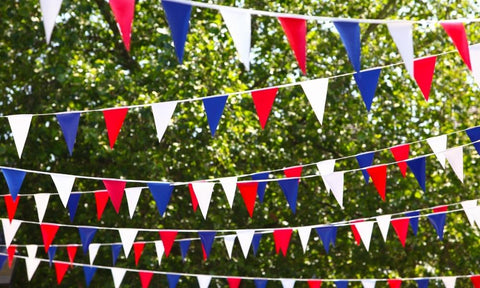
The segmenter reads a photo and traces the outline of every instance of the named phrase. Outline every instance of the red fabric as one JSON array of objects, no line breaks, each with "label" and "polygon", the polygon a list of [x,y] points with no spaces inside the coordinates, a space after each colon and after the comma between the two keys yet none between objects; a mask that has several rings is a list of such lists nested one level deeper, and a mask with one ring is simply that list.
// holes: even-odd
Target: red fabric
[{"label": "red fabric", "polygon": [[321,288],[322,280],[308,280],[308,282],[309,288]]},{"label": "red fabric", "polygon": [[287,177],[301,177],[303,168],[302,166],[294,166],[296,167],[292,167],[284,169],[284,175]]},{"label": "red fabric", "polygon": [[73,264],[78,247],[79,246],[75,246],[72,245],[68,246],[67,247],[67,251],[69,259],[71,266],[73,266]]},{"label": "red fabric", "polygon": [[135,257],[135,265],[138,266],[138,263],[143,252],[145,245],[145,243],[143,242],[137,242],[133,244],[134,253]]},{"label": "red fabric", "polygon": [[446,205],[442,205],[444,206],[438,206],[432,209],[433,211],[433,213],[439,213],[448,211],[448,206]]},{"label": "red fabric", "polygon": [[148,288],[152,279],[152,278],[154,274],[153,272],[142,271],[138,271],[142,287],[143,288]]},{"label": "red fabric", "polygon": [[254,209],[257,193],[258,182],[245,182],[243,183],[237,183],[237,186],[239,189],[250,217],[252,217]]},{"label": "red fabric", "polygon": [[475,276],[471,276],[470,279],[474,287],[475,288],[480,288],[480,275],[473,275]]},{"label": "red fabric", "polygon": [[65,274],[68,269],[69,265],[68,263],[60,262],[55,262],[54,265],[55,265],[57,280],[57,284],[60,285],[63,279]]},{"label": "red fabric", "polygon": [[390,287],[391,288],[400,288],[402,283],[402,280],[400,279],[388,279],[387,281]]},{"label": "red fabric", "polygon": [[103,180],[103,182],[108,193],[111,201],[114,207],[117,214],[119,213],[119,211],[124,194],[124,190],[126,185],[126,181],[110,180]]},{"label": "red fabric", "polygon": [[253,91],[251,93],[252,97],[259,119],[262,129],[264,129],[266,124],[276,97],[278,90],[277,86],[272,88],[265,89]]},{"label": "red fabric", "polygon": [[96,201],[97,214],[97,218],[100,222],[101,217],[102,217],[104,210],[108,202],[109,198],[108,192],[106,191],[99,191],[94,193]]},{"label": "red fabric", "polygon": [[134,16],[135,0],[110,0],[110,5],[116,21],[120,28],[121,33],[124,44],[127,51],[130,51],[130,42],[132,26]]},{"label": "red fabric", "polygon": [[397,219],[391,220],[391,223],[403,247],[405,247],[405,244],[408,230],[409,220],[408,218],[400,218],[402,219]]},{"label": "red fabric", "polygon": [[188,186],[191,198],[193,209],[195,213],[198,207],[198,201],[196,197],[195,193],[193,189],[193,185],[190,183],[189,182]]},{"label": "red fabric", "polygon": [[373,167],[366,169],[372,180],[372,181],[376,188],[379,194],[383,201],[385,201],[386,197],[386,183],[387,169],[387,165],[383,165],[379,166]]},{"label": "red fabric", "polygon": [[44,243],[44,248],[46,253],[48,253],[48,250],[55,237],[55,236],[58,231],[59,227],[58,225],[48,224],[40,224],[41,231]]},{"label": "red fabric", "polygon": [[[407,163],[403,160],[407,160],[409,157],[410,144],[404,144],[402,145],[397,146],[390,148],[390,150],[394,157],[395,161],[397,161],[398,163],[397,164],[400,169],[401,172],[403,177],[405,178],[407,169]],[[398,161],[403,161],[401,162]]]},{"label": "red fabric", "polygon": [[279,20],[297,60],[300,68],[304,75],[306,74],[306,34],[307,30],[306,25],[306,19],[291,18],[283,17],[278,17]]},{"label": "red fabric", "polygon": [[4,196],[5,203],[10,223],[14,217],[15,213],[17,209],[20,198],[20,195],[17,195],[16,200],[17,201],[13,201],[13,199],[11,195],[9,194]]},{"label": "red fabric", "polygon": [[352,224],[350,226],[353,233],[356,244],[358,247],[361,243],[361,237],[354,223],[364,222],[364,220],[362,219],[358,220],[356,220],[351,222]]},{"label": "red fabric", "polygon": [[453,42],[463,60],[469,69],[472,70],[469,50],[469,46],[467,37],[464,25],[462,22],[442,22],[440,23]]},{"label": "red fabric", "polygon": [[282,252],[284,257],[286,255],[289,244],[292,232],[292,229],[276,229],[278,230],[274,230],[273,234],[275,245],[276,252],[278,255],[281,250]]},{"label": "red fabric", "polygon": [[159,235],[162,241],[164,248],[165,256],[168,257],[174,242],[178,232],[176,231],[159,231]]},{"label": "red fabric", "polygon": [[12,267],[12,263],[16,252],[16,245],[10,245],[7,249],[8,259],[8,263],[10,269]]},{"label": "red fabric", "polygon": [[414,60],[414,77],[426,101],[428,101],[431,88],[436,61],[436,56],[427,57]]},{"label": "red fabric", "polygon": [[238,288],[240,284],[241,280],[241,278],[229,278],[227,279],[229,286],[229,288]]},{"label": "red fabric", "polygon": [[105,110],[103,112],[107,130],[110,146],[112,150],[114,146],[119,133],[122,127],[125,118],[128,112],[128,108],[121,108],[117,109],[113,109]]}]

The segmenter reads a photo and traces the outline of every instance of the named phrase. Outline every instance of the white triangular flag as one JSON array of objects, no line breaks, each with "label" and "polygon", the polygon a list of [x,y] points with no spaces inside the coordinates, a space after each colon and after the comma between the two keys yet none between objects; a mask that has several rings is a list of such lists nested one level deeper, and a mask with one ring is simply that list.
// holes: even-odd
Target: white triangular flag
[{"label": "white triangular flag", "polygon": [[429,138],[428,137],[427,142],[436,156],[436,157],[444,169],[445,169],[445,160],[446,160],[445,156],[442,152],[446,150],[447,148],[447,135],[441,135],[435,137]]},{"label": "white triangular flag", "polygon": [[14,140],[17,151],[19,158],[21,157],[24,147],[28,134],[31,122],[32,115],[28,114],[22,114],[18,115],[13,115],[7,116]]},{"label": "white triangular flag", "polygon": [[244,64],[246,70],[248,71],[250,66],[250,58],[251,36],[251,17],[250,13],[245,12],[241,9],[224,8],[220,8],[219,10],[229,31],[240,58],[240,62]]},{"label": "white triangular flag", "polygon": [[476,223],[477,227],[479,227],[480,229],[480,206],[476,206],[468,209],[470,211],[470,215],[474,218],[474,222]]},{"label": "white triangular flag", "polygon": [[25,261],[27,273],[28,281],[31,281],[32,278],[39,265],[41,261],[40,259],[34,258],[25,258]]},{"label": "white triangular flag", "polygon": [[369,250],[369,247],[372,233],[373,229],[374,221],[363,221],[365,222],[360,222],[354,223],[355,226],[367,251]]},{"label": "white triangular flag", "polygon": [[308,242],[310,237],[311,231],[311,227],[307,226],[308,227],[301,227],[297,228],[297,232],[300,238],[304,254],[306,251]]},{"label": "white triangular flag", "polygon": [[113,267],[112,266],[111,271],[114,283],[114,287],[117,288],[119,288],[124,277],[126,272],[126,269]]},{"label": "white triangular flag", "polygon": [[227,250],[227,253],[230,259],[231,259],[232,252],[236,236],[237,235],[226,235],[225,237],[224,235],[224,240],[225,246]]},{"label": "white triangular flag", "polygon": [[36,254],[38,249],[38,246],[34,244],[28,244],[30,245],[26,245],[26,247],[28,258],[36,258]]},{"label": "white triangular flag", "polygon": [[60,198],[65,208],[66,208],[75,180],[75,176],[62,174],[57,174],[51,173],[51,177],[57,189]]},{"label": "white triangular flag", "polygon": [[468,219],[469,223],[473,226],[475,225],[475,215],[473,214],[475,211],[476,210],[472,208],[475,208],[477,205],[477,200],[469,200],[461,202],[462,207]]},{"label": "white triangular flag", "polygon": [[195,195],[197,198],[200,209],[205,220],[206,218],[209,207],[212,194],[215,183],[211,182],[197,182],[192,184]]},{"label": "white triangular flag", "polygon": [[236,233],[245,259],[247,258],[248,254],[254,235],[255,231],[253,230],[237,230]]},{"label": "white triangular flag", "polygon": [[229,204],[230,206],[230,208],[232,208],[236,190],[237,181],[237,177],[225,177],[227,178],[223,178],[219,179],[220,182],[223,188]]},{"label": "white triangular flag", "polygon": [[339,204],[342,208],[343,210],[343,200],[344,178],[344,171],[339,171],[331,174],[325,175],[323,177],[324,181],[327,183],[331,190],[335,198]]},{"label": "white triangular flag", "polygon": [[413,79],[414,75],[414,53],[412,33],[412,22],[396,22],[394,23],[388,23],[387,26],[390,33],[396,45],[403,60],[405,65],[408,72]]},{"label": "white triangular flag", "polygon": [[322,79],[308,80],[310,81],[301,82],[301,86],[320,124],[322,124],[323,120],[325,106],[328,88],[328,78],[320,78]]},{"label": "white triangular flag", "polygon": [[376,280],[367,279],[363,279],[362,281],[361,279],[361,282],[363,286],[363,288],[375,288],[376,282]]},{"label": "white triangular flag", "polygon": [[391,215],[380,215],[382,216],[377,216],[376,219],[378,225],[384,240],[385,242],[387,239],[390,223],[391,217]]},{"label": "white triangular flag", "polygon": [[127,198],[127,203],[129,211],[130,218],[132,219],[137,206],[142,189],[142,187],[135,187],[131,188],[126,188],[124,189],[126,198]]},{"label": "white triangular flag", "polygon": [[296,280],[294,279],[280,279],[283,288],[293,288],[295,284]]},{"label": "white triangular flag", "polygon": [[460,146],[458,147],[450,148],[443,153],[445,156],[450,165],[461,182],[463,183],[464,176],[463,165],[463,148],[464,147]]},{"label": "white triangular flag", "polygon": [[456,276],[450,276],[448,277],[441,277],[441,279],[445,286],[445,288],[454,288],[455,286],[456,280]]},{"label": "white triangular flag", "polygon": [[317,168],[321,176],[327,191],[327,193],[330,192],[331,189],[327,182],[324,178],[324,175],[326,175],[330,174],[334,172],[335,163],[335,159],[328,159],[330,160],[325,160],[317,163]]},{"label": "white triangular flag", "polygon": [[62,0],[40,0],[40,5],[42,13],[42,17],[46,36],[46,41],[47,45],[50,41],[51,37],[55,24],[56,18],[60,10],[62,4]]},{"label": "white triangular flag", "polygon": [[470,57],[471,61],[472,70],[472,74],[474,78],[478,85],[480,85],[480,43],[469,46]]},{"label": "white triangular flag", "polygon": [[154,241],[157,255],[158,261],[158,265],[161,266],[162,256],[163,258],[164,252],[164,246],[162,241],[158,240],[159,241]]},{"label": "white triangular flag", "polygon": [[36,193],[38,194],[34,194],[34,197],[38,214],[38,218],[40,223],[42,223],[48,205],[50,194],[46,193]]},{"label": "white triangular flag", "polygon": [[91,243],[88,247],[89,253],[89,257],[90,265],[93,265],[95,259],[99,249],[101,245],[98,243]]},{"label": "white triangular flag", "polygon": [[128,256],[133,245],[133,244],[138,232],[138,230],[133,228],[121,228],[119,229],[118,229],[123,247],[125,255],[128,259]]},{"label": "white triangular flag", "polygon": [[9,221],[9,219],[3,219],[2,217],[1,221],[2,223],[5,240],[5,243],[8,249],[15,235],[21,224],[21,220],[12,219],[12,222]]},{"label": "white triangular flag", "polygon": [[207,288],[209,285],[212,277],[207,275],[197,275],[197,280],[200,288]]},{"label": "white triangular flag", "polygon": [[158,140],[161,141],[165,132],[167,128],[170,123],[171,119],[176,107],[177,102],[168,102],[158,103],[152,104],[152,111],[156,128]]}]

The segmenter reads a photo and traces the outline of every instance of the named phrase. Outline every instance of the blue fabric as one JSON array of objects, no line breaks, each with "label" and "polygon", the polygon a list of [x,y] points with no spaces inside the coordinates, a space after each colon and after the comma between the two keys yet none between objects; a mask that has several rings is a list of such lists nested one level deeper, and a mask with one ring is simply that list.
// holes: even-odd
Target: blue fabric
[{"label": "blue fabric", "polygon": [[181,275],[173,274],[167,274],[167,277],[169,288],[175,288],[177,286],[180,276]]},{"label": "blue fabric", "polygon": [[180,247],[182,258],[182,260],[185,260],[187,254],[190,246],[191,241],[189,240],[181,240],[180,242],[179,240]]},{"label": "blue fabric", "polygon": [[89,266],[83,266],[84,274],[85,276],[86,286],[89,287],[92,279],[97,269],[97,267]]},{"label": "blue fabric", "polygon": [[319,227],[315,229],[320,238],[321,238],[322,242],[327,254],[329,253],[330,244],[332,244],[332,246],[335,246],[337,230],[337,226],[325,226],[323,227]]},{"label": "blue fabric", "polygon": [[56,114],[57,121],[58,121],[62,131],[70,155],[72,155],[73,150],[76,139],[80,116],[80,113],[76,112],[74,113]]},{"label": "blue fabric", "polygon": [[[480,140],[480,127],[476,127],[468,129],[467,128],[466,132],[472,143],[473,142]],[[480,155],[480,142],[473,144],[478,154],[479,153]]]},{"label": "blue fabric", "polygon": [[260,279],[255,279],[254,282],[256,288],[265,288],[268,282],[268,280]]},{"label": "blue fabric", "polygon": [[428,215],[428,219],[435,229],[440,240],[443,240],[444,231],[444,227],[446,223],[446,213],[435,213],[437,214]]},{"label": "blue fabric", "polygon": [[429,283],[429,279],[419,279],[417,280],[416,280],[418,287],[419,288],[428,288]]},{"label": "blue fabric", "polygon": [[184,54],[184,48],[189,27],[189,23],[192,7],[190,5],[163,0],[162,3],[171,32],[171,34],[174,44],[177,57],[180,63],[182,63]]},{"label": "blue fabric", "polygon": [[423,190],[424,191],[426,190],[426,186],[425,182],[426,176],[426,164],[425,157],[419,157],[421,158],[411,159],[413,160],[408,160],[407,163],[409,167],[414,174],[419,184]]},{"label": "blue fabric", "polygon": [[52,267],[53,261],[54,258],[57,250],[57,246],[50,246],[48,250],[49,264],[50,267]]},{"label": "blue fabric", "polygon": [[169,183],[148,183],[148,186],[155,201],[157,206],[157,208],[161,216],[165,213],[166,209],[171,197],[173,189],[174,186]]},{"label": "blue fabric", "polygon": [[114,267],[115,265],[119,255],[121,250],[122,250],[122,244],[116,244],[111,246],[112,252],[112,261]]},{"label": "blue fabric", "polygon": [[253,252],[255,256],[256,256],[261,239],[263,234],[254,234],[251,245],[252,245]]},{"label": "blue fabric", "polygon": [[97,228],[87,227],[80,227],[78,228],[79,232],[81,241],[84,254],[85,254],[88,252],[88,248],[94,236],[97,231]]},{"label": "blue fabric", "polygon": [[223,113],[226,102],[228,98],[227,94],[226,96],[222,96],[216,97],[203,99],[203,103],[211,133],[212,137],[214,136],[218,126],[220,120]]},{"label": "blue fabric", "polygon": [[336,281],[335,280],[336,287],[339,288],[347,288],[348,286],[348,281],[340,280]]},{"label": "blue fabric", "polygon": [[[368,152],[361,154],[355,156],[360,167],[361,168],[363,168],[371,166],[373,163],[374,156],[375,152]],[[369,182],[369,175],[366,169],[362,169],[361,171],[362,171],[366,184],[370,183]]]},{"label": "blue fabric", "polygon": [[416,236],[418,231],[419,219],[418,217],[415,217],[420,215],[420,212],[418,211],[412,211],[414,212],[405,213],[405,216],[410,217],[409,219],[409,223],[412,229],[414,235]]},{"label": "blue fabric", "polygon": [[198,232],[202,244],[207,257],[208,259],[211,249],[216,233],[215,231],[205,231],[201,232]]},{"label": "blue fabric", "polygon": [[[267,183],[268,182],[258,182],[257,191],[257,193],[259,200],[260,203],[263,203],[264,199],[265,191]],[[255,180],[261,180],[268,179],[270,174],[269,172],[263,172],[261,173],[257,173],[252,175],[252,179]]]},{"label": "blue fabric", "polygon": [[16,201],[16,198],[19,192],[26,174],[26,172],[18,170],[10,169],[3,168],[2,171],[11,195],[14,202]]},{"label": "blue fabric", "polygon": [[70,221],[73,222],[76,212],[81,194],[75,193],[71,193],[67,203],[68,212],[69,210]]},{"label": "blue fabric", "polygon": [[365,104],[368,112],[370,111],[373,100],[378,83],[379,78],[381,69],[373,69],[375,70],[370,70],[358,72],[353,75],[361,94],[363,100]]},{"label": "blue fabric", "polygon": [[348,55],[350,61],[355,71],[359,72],[361,68],[360,58],[361,54],[360,45],[360,27],[358,22],[352,22],[334,21],[334,25],[339,33]]},{"label": "blue fabric", "polygon": [[294,214],[296,213],[296,209],[297,197],[298,193],[299,179],[294,178],[292,179],[286,179],[278,180],[278,182],[286,198],[290,208]]}]

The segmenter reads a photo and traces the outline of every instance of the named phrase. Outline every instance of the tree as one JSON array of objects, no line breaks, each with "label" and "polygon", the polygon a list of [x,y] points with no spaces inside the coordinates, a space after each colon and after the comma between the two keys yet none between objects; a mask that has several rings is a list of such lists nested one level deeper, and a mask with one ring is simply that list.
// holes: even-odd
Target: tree
[{"label": "tree", "polygon": [[[254,16],[252,20],[252,50],[254,57],[249,72],[239,63],[232,40],[219,13],[213,9],[193,8],[183,64],[178,63],[160,1],[136,1],[131,52],[126,52],[108,3],[102,0],[64,1],[50,46],[46,44],[38,1],[2,1],[0,54],[3,64],[0,70],[1,112],[3,116],[26,113],[47,115],[34,117],[22,157],[18,158],[6,117],[0,129],[3,140],[0,146],[1,166],[86,176],[180,182],[247,174],[348,156],[474,127],[477,121],[476,86],[457,52],[438,56],[430,99],[427,103],[403,66],[387,66],[402,61],[385,25],[361,24],[362,68],[384,66],[371,111],[367,113],[352,76],[330,79],[323,126],[319,124],[301,88],[297,86],[280,89],[265,130],[261,130],[250,95],[230,96],[215,137],[211,137],[201,101],[188,101],[178,104],[172,122],[159,144],[150,107],[130,109],[113,150],[109,148],[102,112],[83,113],[73,154],[70,158],[60,129],[52,112],[79,111],[189,99],[261,88],[305,80],[346,74],[353,71],[341,41],[331,22],[308,21],[307,76],[302,75],[280,25],[275,18]],[[130,219],[125,201],[117,214],[109,203],[100,222],[96,220],[94,194],[83,194],[73,224],[90,226],[214,230],[294,227],[350,220],[419,209],[476,198],[478,156],[472,145],[464,148],[465,180],[461,184],[451,169],[443,170],[434,157],[427,157],[427,192],[421,191],[411,171],[404,180],[395,165],[388,166],[387,201],[381,202],[373,185],[364,185],[361,172],[345,173],[345,208],[341,209],[332,196],[326,193],[320,177],[301,179],[296,214],[292,213],[278,184],[269,182],[264,203],[256,203],[254,214],[250,219],[238,192],[231,210],[219,184],[215,187],[207,220],[192,210],[187,185],[176,186],[165,216],[160,216],[148,189],[143,190],[134,218]],[[374,230],[369,251],[355,245],[348,227],[341,227],[335,248],[327,255],[313,231],[309,243],[309,250],[304,254],[298,237],[294,232],[287,257],[275,255],[272,234],[263,237],[257,256],[245,259],[237,244],[229,261],[220,239],[216,239],[209,260],[202,261],[201,243],[193,241],[186,261],[182,261],[178,245],[174,245],[171,256],[163,259],[159,268],[153,244],[146,245],[138,269],[185,273],[280,278],[384,278],[478,274],[478,231],[470,228],[463,213],[448,214],[445,239],[441,242],[426,219],[421,217],[418,236],[409,235],[405,249],[397,241],[391,228],[389,240],[384,244],[378,229]],[[219,1],[221,5],[303,14],[365,19],[447,20],[473,17],[475,10],[465,1],[444,3],[408,1],[351,1],[344,3],[305,1]],[[420,57],[454,50],[451,40],[439,25],[415,24],[414,29],[415,56]],[[31,281],[27,282],[24,264],[18,261],[13,286],[45,287],[55,283],[55,271],[42,263]],[[28,173],[20,193],[54,193],[56,189],[47,175]],[[16,235],[15,244],[43,244],[38,225],[24,223]],[[59,198],[52,195],[44,222],[69,223],[69,217]],[[22,195],[15,219],[37,221],[34,197]],[[76,228],[61,227],[55,238],[54,244],[81,243]],[[66,286],[84,286],[82,269],[78,267],[70,270],[62,283]],[[77,178],[74,191],[104,190],[102,182]],[[93,240],[97,243],[119,242],[118,232],[100,229]],[[112,284],[110,271],[99,269],[92,281],[93,287]],[[94,264],[112,266],[110,247],[101,247]],[[449,135],[448,147],[469,143],[468,137],[463,132]],[[432,153],[424,141],[411,144],[411,156]],[[336,171],[359,168],[354,158],[337,161]],[[137,273],[127,273],[121,287],[138,287]],[[375,164],[395,161],[387,149],[375,155]],[[465,26],[471,44],[479,40],[474,32],[478,24],[474,22]],[[156,233],[140,232],[135,241],[159,240]],[[131,255],[116,262],[118,267],[136,267]],[[151,287],[166,287],[166,277],[156,275]],[[195,286],[195,278],[183,277],[179,287]],[[55,259],[68,261],[67,251],[59,248]],[[79,252],[75,262],[88,263],[88,256]],[[317,173],[314,166],[304,167],[304,175]],[[252,281],[242,281],[242,287],[253,287]],[[216,286],[226,286],[226,281],[215,279]],[[38,258],[48,258],[39,247]],[[466,286],[468,279],[458,279],[459,284]],[[197,237],[183,233],[179,238]],[[24,248],[19,247],[20,255],[25,255]]]}]

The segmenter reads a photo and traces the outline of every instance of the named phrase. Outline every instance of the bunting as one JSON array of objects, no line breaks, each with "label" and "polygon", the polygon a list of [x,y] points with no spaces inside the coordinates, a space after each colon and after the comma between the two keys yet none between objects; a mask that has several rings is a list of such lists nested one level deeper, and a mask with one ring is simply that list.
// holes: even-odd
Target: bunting
[{"label": "bunting", "polygon": [[45,252],[48,253],[48,250],[55,237],[56,234],[60,226],[51,224],[46,224],[42,223],[44,224],[40,224],[40,227],[44,244]]},{"label": "bunting", "polygon": [[103,183],[108,193],[110,199],[112,203],[117,214],[119,213],[120,208],[123,197],[126,184],[126,182],[124,181],[112,180],[103,180]]},{"label": "bunting", "polygon": [[380,68],[376,69],[368,70],[358,72],[353,74],[356,83],[360,91],[360,93],[365,104],[368,112],[370,111],[373,100],[378,83],[379,78],[381,70]]},{"label": "bunting", "polygon": [[[367,167],[372,166],[375,153],[376,152],[367,152],[365,153],[359,154],[355,156],[360,168],[364,168]],[[367,173],[367,169],[361,169],[366,184],[370,183],[369,182],[370,177],[368,171]]]},{"label": "bunting", "polygon": [[471,65],[469,49],[468,41],[464,25],[462,22],[439,22],[444,29],[453,42],[453,43],[458,51],[464,62],[467,66],[469,70],[472,70],[472,65]]},{"label": "bunting", "polygon": [[[110,145],[110,148],[113,149],[119,133],[123,125],[126,116],[128,112],[128,108],[118,108],[114,109],[103,110],[103,113],[107,131]],[[125,0],[128,1],[134,1],[132,0]],[[119,1],[125,1],[121,0]],[[120,0],[115,0],[118,1]]]},{"label": "bunting", "polygon": [[191,11],[192,7],[189,5],[172,1],[162,0],[162,4],[167,20],[171,33],[175,48],[175,51],[180,64],[183,62],[184,48],[189,28],[189,23]]},{"label": "bunting", "polygon": [[62,2],[62,0],[40,0],[40,7],[41,7],[43,23],[46,37],[46,43],[49,44],[50,42],[51,37],[55,24],[56,18],[58,15],[61,8]]},{"label": "bunting", "polygon": [[11,222],[12,222],[14,217],[20,200],[20,196],[17,196],[17,197],[16,201],[14,201],[11,195],[5,195],[4,198],[5,203],[9,220]]},{"label": "bunting", "polygon": [[[155,125],[159,142],[161,141],[168,126],[169,125],[177,104],[177,102],[166,102],[162,103],[156,103],[151,106]],[[163,1],[164,5],[169,1]]]},{"label": "bunting", "polygon": [[414,75],[414,66],[413,62],[414,58],[414,53],[412,31],[412,23],[405,22],[405,23],[400,22],[400,23],[394,22],[396,23],[388,23],[387,27],[398,49],[407,70],[409,74],[413,79]]},{"label": "bunting", "polygon": [[206,115],[207,115],[208,122],[210,129],[212,137],[214,137],[216,131],[220,120],[223,113],[226,102],[228,98],[227,94],[224,96],[208,98],[203,99],[203,103]]},{"label": "bunting", "polygon": [[381,166],[376,166],[369,168],[366,169],[368,173],[371,177],[374,184],[379,194],[383,201],[385,201],[386,195],[386,186],[387,166],[385,165],[379,165]]},{"label": "bunting", "polygon": [[[125,195],[127,199],[127,203],[129,212],[130,219],[132,219],[139,200],[142,189],[141,187],[135,187],[133,188],[125,188]],[[107,196],[107,200],[105,201],[108,201],[108,193]]]},{"label": "bunting", "polygon": [[361,54],[360,43],[360,27],[358,22],[351,22],[333,21],[334,25],[338,32],[347,52],[350,61],[355,71],[359,72],[361,68],[360,59]]},{"label": "bunting", "polygon": [[262,130],[264,129],[271,111],[273,105],[278,91],[278,87],[274,87],[272,88],[264,89],[252,91],[251,94],[254,104],[256,111],[258,115]]},{"label": "bunting", "polygon": [[[266,188],[268,182],[264,181],[265,182],[257,182],[257,193],[259,200],[260,203],[263,203],[264,199],[265,192]],[[251,176],[252,178],[252,180],[264,180],[269,179],[270,175],[270,173],[268,172],[263,172],[259,173],[256,173]]]},{"label": "bunting", "polygon": [[[155,202],[157,206],[157,208],[162,218],[164,214],[171,197],[172,192],[174,187],[169,183],[148,183],[148,186],[150,190]],[[208,206],[207,209],[208,211]]]},{"label": "bunting", "polygon": [[414,77],[426,101],[428,101],[431,89],[431,85],[433,78],[434,71],[436,62],[436,56],[430,56],[425,58],[415,59],[414,62]]},{"label": "bunting", "polygon": [[109,199],[109,195],[107,191],[97,191],[94,193],[96,202],[97,220],[98,218],[99,222],[103,214],[105,208],[107,204]]},{"label": "bunting", "polygon": [[287,252],[292,232],[292,229],[277,229],[273,231],[273,235],[275,244],[276,255],[277,254],[281,251],[284,257],[285,257]]},{"label": "bunting", "polygon": [[72,155],[74,146],[76,139],[80,117],[80,113],[60,113],[55,115],[62,131],[70,156]]},{"label": "bunting", "polygon": [[237,183],[237,186],[241,194],[250,217],[253,217],[253,211],[254,211],[256,195],[258,187],[258,182],[244,182],[242,183]]},{"label": "bunting", "polygon": [[391,147],[390,150],[392,153],[397,164],[400,169],[401,173],[404,178],[406,177],[407,165],[407,163],[403,160],[407,160],[409,157],[410,144],[404,144],[393,147]]},{"label": "bunting", "polygon": [[300,68],[304,75],[306,74],[306,34],[307,30],[306,25],[306,20],[304,19],[293,18],[283,17],[277,17],[287,38],[298,62]]},{"label": "bunting", "polygon": [[16,170],[3,168],[1,170],[6,181],[9,189],[10,194],[12,197],[13,201],[15,201],[23,183],[26,173],[26,172],[20,170]]},{"label": "bunting", "polygon": [[237,51],[239,55],[240,62],[245,66],[245,70],[249,71],[250,65],[250,58],[251,36],[251,15],[243,11],[237,9],[221,8],[220,7],[219,11],[229,31],[232,38]]},{"label": "bunting", "polygon": [[68,203],[75,180],[75,177],[70,175],[60,174],[51,174],[52,181],[54,182],[56,188],[60,198],[65,208],[67,208]]},{"label": "bunting", "polygon": [[328,78],[321,78],[319,79],[301,82],[301,86],[320,124],[323,124],[323,120],[326,101],[327,94],[328,90],[328,82],[329,82]]},{"label": "bunting", "polygon": [[132,26],[134,16],[135,4],[135,0],[109,0],[110,6],[114,15],[116,21],[118,25],[126,50],[130,52],[130,42]]},{"label": "bunting", "polygon": [[205,220],[207,215],[211,199],[211,198],[215,183],[211,182],[194,182],[196,183],[192,183],[193,189],[195,193],[201,211],[204,218]]}]

